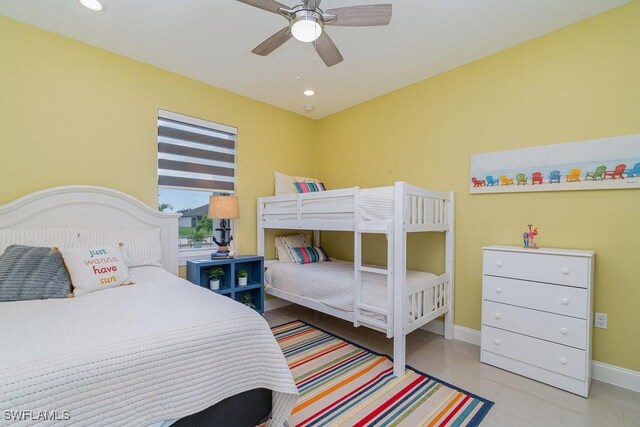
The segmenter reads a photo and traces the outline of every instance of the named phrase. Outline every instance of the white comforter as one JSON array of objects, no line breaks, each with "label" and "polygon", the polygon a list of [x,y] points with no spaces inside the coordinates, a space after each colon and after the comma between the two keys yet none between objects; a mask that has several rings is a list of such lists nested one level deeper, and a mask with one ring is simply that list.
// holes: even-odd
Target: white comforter
[{"label": "white comforter", "polygon": [[[251,309],[173,276],[158,267],[139,267],[130,270],[137,284],[97,292],[69,299],[0,303],[0,424],[8,423],[4,410],[30,410],[34,416],[40,411],[57,411],[61,418],[67,412],[70,419],[63,425],[91,426],[102,425],[143,426],[164,420],[180,418],[199,411],[235,394],[255,388],[273,389],[272,425],[283,425],[297,399],[297,391],[284,357],[264,319]],[[24,420],[14,425],[33,425],[34,421]],[[53,421],[43,421],[41,425],[54,425]]]},{"label": "white comforter", "polygon": [[[349,262],[334,259],[329,262],[312,263],[303,265],[290,262],[275,262],[268,266],[265,278],[268,285],[274,288],[324,304],[335,309],[352,312],[354,308],[354,264]],[[362,272],[362,302],[375,307],[386,308],[387,296],[387,279],[385,275],[367,272]],[[407,271],[407,284],[420,283],[437,277],[434,273],[425,272]]]}]

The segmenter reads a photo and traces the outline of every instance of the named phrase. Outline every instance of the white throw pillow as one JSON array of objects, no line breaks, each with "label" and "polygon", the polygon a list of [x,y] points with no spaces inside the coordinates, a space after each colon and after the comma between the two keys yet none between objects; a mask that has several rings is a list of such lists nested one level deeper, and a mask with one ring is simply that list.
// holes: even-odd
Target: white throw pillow
[{"label": "white throw pillow", "polygon": [[120,246],[101,245],[92,247],[80,248],[58,248],[62,255],[74,289],[73,292],[74,296],[79,296],[88,293],[132,283]]},{"label": "white throw pillow", "polygon": [[161,236],[159,228],[150,228],[152,229],[132,230],[109,230],[105,231],[97,230],[80,230],[80,246],[85,247],[90,247],[104,245],[117,245],[120,243],[124,243],[124,261],[128,267],[145,266],[143,265],[161,266],[162,254]]},{"label": "white throw pillow", "polygon": [[78,247],[79,240],[78,235],[78,230],[70,228],[42,228],[40,229],[0,229],[0,254],[4,253],[5,249],[9,246],[15,244],[33,246],[33,242],[38,242],[38,246],[51,247],[64,247],[73,248]]},{"label": "white throw pillow", "polygon": [[277,259],[281,262],[294,262],[291,258],[288,250],[285,246],[280,237],[276,237],[274,241],[275,250],[276,254],[276,259]]},{"label": "white throw pillow", "polygon": [[291,176],[275,171],[274,172],[275,195],[294,194],[299,194],[294,185],[294,182],[308,182],[319,183],[321,182],[313,178],[309,178],[298,176]]},{"label": "white throw pillow", "polygon": [[[277,237],[276,240],[280,240],[289,258],[290,262],[299,263],[298,257],[293,250],[293,248],[306,247],[310,247],[309,239],[305,235],[301,234],[296,234],[298,235],[293,235]],[[281,257],[279,254],[279,260]]]}]

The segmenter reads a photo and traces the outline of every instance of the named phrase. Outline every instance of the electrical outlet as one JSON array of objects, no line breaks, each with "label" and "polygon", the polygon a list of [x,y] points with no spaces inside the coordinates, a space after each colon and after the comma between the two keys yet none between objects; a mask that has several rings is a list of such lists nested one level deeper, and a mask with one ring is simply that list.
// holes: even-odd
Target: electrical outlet
[{"label": "electrical outlet", "polygon": [[597,312],[595,313],[594,326],[597,328],[607,329],[608,327],[608,315],[605,313],[601,313]]}]

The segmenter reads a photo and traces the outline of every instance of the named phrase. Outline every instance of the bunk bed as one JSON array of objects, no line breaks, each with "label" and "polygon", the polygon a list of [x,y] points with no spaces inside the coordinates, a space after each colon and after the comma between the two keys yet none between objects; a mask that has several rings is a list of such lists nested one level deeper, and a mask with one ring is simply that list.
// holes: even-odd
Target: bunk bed
[{"label": "bunk bed", "polygon": [[[410,185],[405,182],[396,182],[393,186],[363,189],[357,187],[308,193],[273,196],[257,198],[258,254],[265,255],[265,229],[313,230],[314,245],[319,247],[320,231],[350,231],[354,233],[354,259],[351,280],[352,310],[340,310],[311,297],[269,286],[265,293],[315,310],[353,322],[355,327],[364,326],[386,333],[387,338],[393,338],[394,375],[398,377],[404,375],[406,335],[444,314],[444,334],[447,339],[453,338],[454,231],[455,201],[453,192],[437,192]],[[441,275],[426,273],[418,275],[407,271],[407,234],[418,232],[445,232],[445,273]],[[387,268],[362,265],[362,235],[368,233],[381,233],[387,236]],[[374,303],[370,294],[374,275],[383,276],[384,297],[382,303]],[[294,265],[288,269],[299,267],[299,275],[307,265]]]}]

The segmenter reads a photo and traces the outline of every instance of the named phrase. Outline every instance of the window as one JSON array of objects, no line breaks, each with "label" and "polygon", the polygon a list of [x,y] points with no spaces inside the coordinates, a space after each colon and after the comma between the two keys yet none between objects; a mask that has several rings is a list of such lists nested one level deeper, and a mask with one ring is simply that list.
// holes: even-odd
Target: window
[{"label": "window", "polygon": [[167,212],[178,212],[183,214],[179,221],[179,244],[182,252],[193,252],[203,248],[210,252],[215,246],[212,236],[219,224],[219,219],[210,220],[207,216],[210,195],[233,194],[235,189],[236,128],[161,110],[158,116],[158,209]]}]

